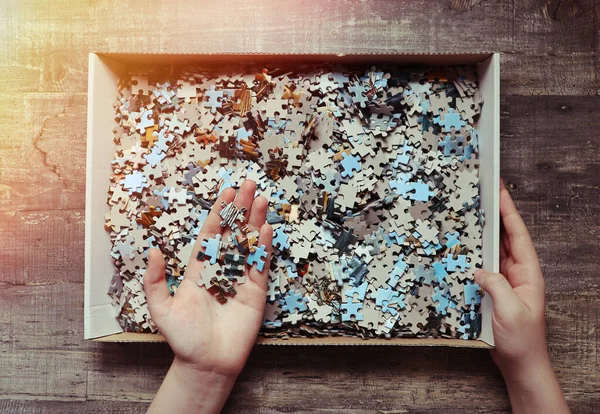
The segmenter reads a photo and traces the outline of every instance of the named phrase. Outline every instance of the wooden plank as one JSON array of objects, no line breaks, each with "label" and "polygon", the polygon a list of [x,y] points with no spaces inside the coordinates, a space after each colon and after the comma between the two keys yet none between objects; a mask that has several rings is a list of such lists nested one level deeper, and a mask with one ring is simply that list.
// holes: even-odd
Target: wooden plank
[{"label": "wooden plank", "polygon": [[62,413],[92,413],[97,414],[120,413],[126,414],[139,413],[145,413],[149,407],[149,403],[121,402],[107,403],[103,401],[51,401],[29,400],[0,400],[0,412],[7,414],[39,414]]},{"label": "wooden plank", "polygon": [[[442,410],[446,407],[468,411],[501,411],[509,409],[502,380],[486,351],[477,349],[374,347],[259,347],[254,351],[232,394],[228,407],[232,412],[291,411],[303,411],[315,408],[323,411],[354,410],[360,412],[379,410]],[[108,402],[148,402],[153,398],[172,359],[172,353],[165,344],[109,344],[83,340],[82,302],[83,285],[70,283],[41,286],[0,285],[0,394],[2,399],[85,400],[100,400]],[[597,398],[599,344],[595,329],[600,311],[600,298],[596,295],[552,295],[548,297],[548,321],[550,350],[556,371],[570,403],[581,412],[587,412]],[[476,394],[486,398],[472,398]]]},{"label": "wooden plank", "polygon": [[521,53],[501,53],[501,96],[508,96],[520,95],[525,96],[552,95],[597,96],[599,86],[596,70],[598,68],[596,54],[581,54],[575,53],[558,56],[554,55],[525,55]]},{"label": "wooden plank", "polygon": [[600,124],[598,98],[572,97],[507,97],[502,100],[501,141],[501,174],[513,190],[513,197],[530,231],[542,262],[550,292],[586,292],[598,289],[597,259],[600,252],[600,241],[597,236],[600,230],[600,191],[600,141],[598,135]]},{"label": "wooden plank", "polygon": [[46,284],[72,282],[83,283],[84,267],[84,209],[78,210],[59,210],[0,212],[0,282],[5,282],[13,284]]},{"label": "wooden plank", "polygon": [[[594,0],[578,1],[577,13],[557,19],[549,16],[544,2],[511,2],[507,0],[480,3],[472,7],[456,7],[450,10],[444,2],[427,3],[426,10],[421,1],[415,0],[398,5],[395,1],[378,2],[377,8],[365,1],[302,3],[291,1],[249,4],[240,0],[228,3],[228,9],[221,5],[203,8],[203,22],[199,24],[195,15],[188,12],[198,6],[190,0],[179,2],[176,8],[148,3],[132,4],[114,2],[104,7],[89,6],[86,2],[50,4],[37,0],[24,5],[7,4],[1,21],[10,42],[5,49],[6,58],[0,61],[0,77],[11,81],[0,83],[0,91],[27,92],[71,92],[82,93],[86,91],[87,53],[91,51],[186,52],[252,51],[337,53],[358,52],[481,52],[498,51],[506,53],[505,73],[517,76],[505,76],[509,93],[528,94],[594,94],[594,89],[585,81],[596,75],[597,52],[594,41],[597,32],[594,20]],[[232,19],[232,15],[249,16],[247,20]],[[426,30],[435,21],[435,31]],[[69,25],[56,23],[67,20]]]},{"label": "wooden plank", "polygon": [[87,94],[25,93],[0,94],[0,130],[5,134],[0,141],[0,212],[28,211],[33,210],[41,211],[59,209],[83,209],[85,202],[85,159]]}]

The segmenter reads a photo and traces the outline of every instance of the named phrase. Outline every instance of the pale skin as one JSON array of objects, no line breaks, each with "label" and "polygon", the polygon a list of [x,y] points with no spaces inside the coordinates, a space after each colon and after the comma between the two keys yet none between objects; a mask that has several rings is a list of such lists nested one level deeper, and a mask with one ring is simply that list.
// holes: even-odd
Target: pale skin
[{"label": "pale skin", "polygon": [[490,351],[505,380],[513,413],[570,413],[561,388],[552,369],[546,343],[545,318],[545,283],[537,254],[529,233],[504,183],[501,180],[500,207],[503,227],[500,252],[500,273],[492,273],[480,270],[475,275],[475,280],[492,298],[494,305],[492,320],[496,349]]},{"label": "pale skin", "polygon": [[[254,198],[256,183],[246,180],[236,196],[234,189],[227,189],[220,195],[203,226],[187,268],[185,277],[173,298],[169,294],[164,276],[165,268],[164,261],[158,248],[150,251],[148,268],[144,277],[144,286],[152,318],[175,353],[174,361],[149,409],[151,413],[220,412],[251,351],[261,325],[266,296],[268,272],[271,255],[272,228],[266,223],[267,200],[262,197]],[[492,320],[496,347],[491,353],[505,380],[514,413],[566,413],[570,412],[551,366],[546,344],[544,307],[545,303],[545,284],[535,249],[528,232],[506,188],[501,184],[500,209],[503,223],[500,274],[478,271],[475,276],[476,280],[493,299],[494,307]],[[196,284],[204,265],[195,258],[200,246],[200,241],[223,231],[219,214],[221,201],[229,202],[235,199],[236,207],[246,207],[248,223],[251,229],[260,231],[259,244],[267,246],[268,256],[262,273],[254,267],[246,267],[247,282],[236,286],[238,294],[224,305],[219,304],[212,294]]]}]

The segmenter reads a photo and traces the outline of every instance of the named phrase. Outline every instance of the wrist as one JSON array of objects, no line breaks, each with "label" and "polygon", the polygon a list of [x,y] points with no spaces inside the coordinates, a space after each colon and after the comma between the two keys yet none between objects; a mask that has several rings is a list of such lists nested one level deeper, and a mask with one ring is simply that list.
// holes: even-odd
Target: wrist
[{"label": "wrist", "polygon": [[553,372],[550,361],[549,355],[545,347],[538,351],[530,353],[528,355],[518,358],[508,358],[502,357],[495,351],[494,359],[504,378],[507,384],[519,384],[519,386],[534,382],[539,378]]},{"label": "wrist", "polygon": [[208,380],[211,384],[224,385],[235,381],[240,372],[218,370],[211,367],[199,367],[195,364],[182,360],[175,355],[171,368],[173,370],[180,376],[188,381],[200,384]]},{"label": "wrist", "polygon": [[569,410],[551,365],[548,354],[544,351],[544,354],[522,360],[509,362],[499,366],[505,381],[513,413],[547,412],[568,413]]},{"label": "wrist", "polygon": [[545,358],[540,356],[523,361],[512,362],[499,367],[502,374],[508,387],[513,387],[524,390],[536,388],[538,384],[543,383],[546,379],[555,377],[553,371],[549,358]]},{"label": "wrist", "polygon": [[173,412],[192,412],[215,413],[220,412],[227,399],[238,375],[220,373],[213,370],[204,370],[183,361],[175,357],[175,358],[159,391],[148,412],[164,412],[162,408],[168,405]]},{"label": "wrist", "polygon": [[237,378],[238,373],[223,373],[210,369],[202,369],[181,360],[175,357],[169,372],[173,372],[174,379],[183,386],[190,389],[192,395],[201,398],[207,398],[207,396],[217,397],[221,395],[228,396]]}]

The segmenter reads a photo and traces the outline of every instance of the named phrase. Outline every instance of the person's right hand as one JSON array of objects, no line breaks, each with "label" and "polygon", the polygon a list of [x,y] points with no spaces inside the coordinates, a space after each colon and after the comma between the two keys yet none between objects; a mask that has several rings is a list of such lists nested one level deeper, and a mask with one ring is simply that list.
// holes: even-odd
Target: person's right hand
[{"label": "person's right hand", "polygon": [[504,183],[501,180],[500,203],[500,211],[502,219],[500,255],[500,273],[490,273],[482,270],[476,271],[475,280],[493,299],[493,307],[492,324],[496,349],[491,351],[492,357],[504,376],[514,412],[570,412],[554,375],[547,350],[545,327],[545,283],[536,251],[526,227]]}]

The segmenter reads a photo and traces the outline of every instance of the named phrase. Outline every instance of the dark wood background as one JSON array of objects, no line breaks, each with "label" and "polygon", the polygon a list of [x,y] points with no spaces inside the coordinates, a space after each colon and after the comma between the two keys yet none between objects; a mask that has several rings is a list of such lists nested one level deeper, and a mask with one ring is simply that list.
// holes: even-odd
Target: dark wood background
[{"label": "dark wood background", "polygon": [[[600,2],[592,0],[290,1],[134,1],[2,0],[0,8],[0,412],[144,412],[158,388],[173,356],[165,344],[103,344],[83,341],[85,152],[88,53],[94,51],[147,52],[401,52],[502,52],[501,171],[532,234],[542,261],[548,285],[547,321],[549,346],[556,373],[574,412],[594,412],[600,403],[599,314],[600,122]],[[503,381],[486,350],[436,348],[348,347],[313,348],[259,347],[254,351],[231,396],[227,409],[233,412],[430,412],[505,412],[510,410]]]}]

